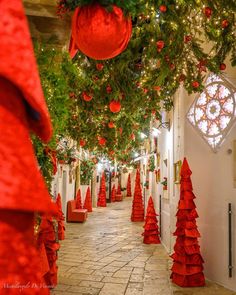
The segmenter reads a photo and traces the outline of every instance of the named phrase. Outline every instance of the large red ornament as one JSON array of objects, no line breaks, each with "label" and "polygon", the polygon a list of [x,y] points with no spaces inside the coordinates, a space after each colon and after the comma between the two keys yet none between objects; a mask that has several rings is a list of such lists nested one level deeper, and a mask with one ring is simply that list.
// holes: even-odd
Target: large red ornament
[{"label": "large red ornament", "polygon": [[72,33],[69,52],[72,58],[74,57],[78,50],[90,57],[97,60],[103,60],[112,58],[118,55],[126,49],[132,33],[132,23],[130,17],[125,17],[122,10],[114,5],[112,13],[97,3],[77,8],[75,11],[72,22]]},{"label": "large red ornament", "polygon": [[111,112],[116,113],[120,112],[121,108],[121,103],[118,101],[113,100],[113,102],[112,100],[109,106]]}]

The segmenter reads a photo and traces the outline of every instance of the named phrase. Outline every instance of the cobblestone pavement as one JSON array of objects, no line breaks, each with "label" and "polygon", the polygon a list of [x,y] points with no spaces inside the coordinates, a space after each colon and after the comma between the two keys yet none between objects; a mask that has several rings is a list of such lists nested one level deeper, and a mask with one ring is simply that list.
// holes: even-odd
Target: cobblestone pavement
[{"label": "cobblestone pavement", "polygon": [[171,262],[167,253],[162,245],[147,245],[143,244],[141,234],[143,230],[143,223],[130,223],[131,199],[126,198],[123,202],[108,204],[108,208],[96,208],[93,213],[90,213],[87,221],[82,224],[78,223],[66,224],[66,238],[61,244],[58,263],[59,269],[59,283],[56,289],[50,292],[54,295],[73,295],[77,294],[92,295],[172,295],[232,295],[236,293],[225,289],[215,284],[207,282],[207,286],[203,288],[187,288],[183,289],[172,285],[169,279],[169,270]]}]

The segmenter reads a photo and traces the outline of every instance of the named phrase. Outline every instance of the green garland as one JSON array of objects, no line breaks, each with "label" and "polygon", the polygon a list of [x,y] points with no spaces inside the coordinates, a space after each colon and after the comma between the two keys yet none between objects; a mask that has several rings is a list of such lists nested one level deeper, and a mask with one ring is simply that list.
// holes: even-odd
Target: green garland
[{"label": "green garland", "polygon": [[113,9],[113,5],[115,5],[119,7],[123,10],[125,14],[130,14],[128,15],[136,16],[137,14],[142,12],[145,8],[145,2],[147,1],[142,0],[137,2],[136,0],[130,0],[126,1],[122,0],[96,0],[98,1],[90,0],[59,0],[58,3],[57,10],[58,8],[58,14],[61,15],[67,12],[68,11],[72,11],[74,10],[78,7],[82,7],[88,5],[90,5],[96,2],[107,9],[108,11],[112,11]]},{"label": "green garland", "polygon": [[[140,131],[144,130],[148,134],[150,120],[161,121],[161,111],[169,111],[173,104],[172,98],[179,86],[183,85],[189,93],[199,92],[203,89],[205,76],[207,71],[218,73],[225,67],[224,58],[231,55],[232,66],[236,65],[236,43],[234,34],[236,5],[234,1],[218,0],[214,1],[184,0],[171,0],[145,1],[145,6],[140,14],[135,7],[142,7],[144,1],[119,1],[104,1],[99,3],[106,6],[115,4],[133,15],[133,29],[132,38],[126,50],[118,56],[110,60],[99,62],[80,54],[71,62],[69,56],[51,48],[36,48],[43,87],[45,92],[54,127],[54,137],[50,145],[51,149],[56,149],[56,140],[59,135],[70,137],[78,142],[85,141],[84,148],[89,150],[97,156],[108,156],[111,160],[115,158],[122,163],[127,163],[131,161],[134,153],[139,147],[142,142]],[[64,1],[65,9],[73,9],[78,5],[86,5],[92,1],[69,1]],[[121,112],[114,114],[109,109],[109,103],[113,100],[119,101],[121,105]],[[40,164],[45,160],[41,143],[37,142],[37,152]],[[84,101],[83,94],[93,97],[91,101]],[[207,43],[212,47],[208,50],[204,50],[202,45]],[[101,137],[106,141],[104,146],[98,144]],[[114,124],[114,129],[107,126],[110,122]]]},{"label": "green garland", "polygon": [[92,179],[94,166],[95,166],[94,162],[91,160],[82,160],[80,166],[80,179],[81,185],[89,185],[90,180]]},{"label": "green garland", "polygon": [[154,172],[155,170],[155,158],[153,154],[149,159],[149,170],[150,172]]}]

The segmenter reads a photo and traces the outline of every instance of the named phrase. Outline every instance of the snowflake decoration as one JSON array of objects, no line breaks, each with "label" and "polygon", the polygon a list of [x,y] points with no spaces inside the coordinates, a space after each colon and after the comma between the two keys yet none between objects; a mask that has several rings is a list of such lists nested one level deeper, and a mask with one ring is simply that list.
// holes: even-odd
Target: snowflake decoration
[{"label": "snowflake decoration", "polygon": [[210,145],[214,152],[216,152],[226,137],[235,122],[236,116],[236,92],[233,86],[226,80],[222,77],[216,76],[218,75],[210,74],[206,81],[206,86],[204,90],[195,100],[189,110],[187,117],[189,121],[193,126],[201,135],[206,142]]}]

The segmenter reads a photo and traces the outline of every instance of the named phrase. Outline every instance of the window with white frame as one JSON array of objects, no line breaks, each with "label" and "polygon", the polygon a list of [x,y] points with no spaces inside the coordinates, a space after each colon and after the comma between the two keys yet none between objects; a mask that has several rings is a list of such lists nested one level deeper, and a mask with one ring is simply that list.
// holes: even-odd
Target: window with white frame
[{"label": "window with white frame", "polygon": [[194,101],[188,112],[187,117],[189,121],[193,126],[200,134],[203,138],[210,146],[215,153],[217,151],[229,132],[235,122],[236,118],[236,91],[234,87],[225,79],[221,76],[218,76],[214,74],[210,74],[207,79],[205,85],[206,85],[204,90]]}]

